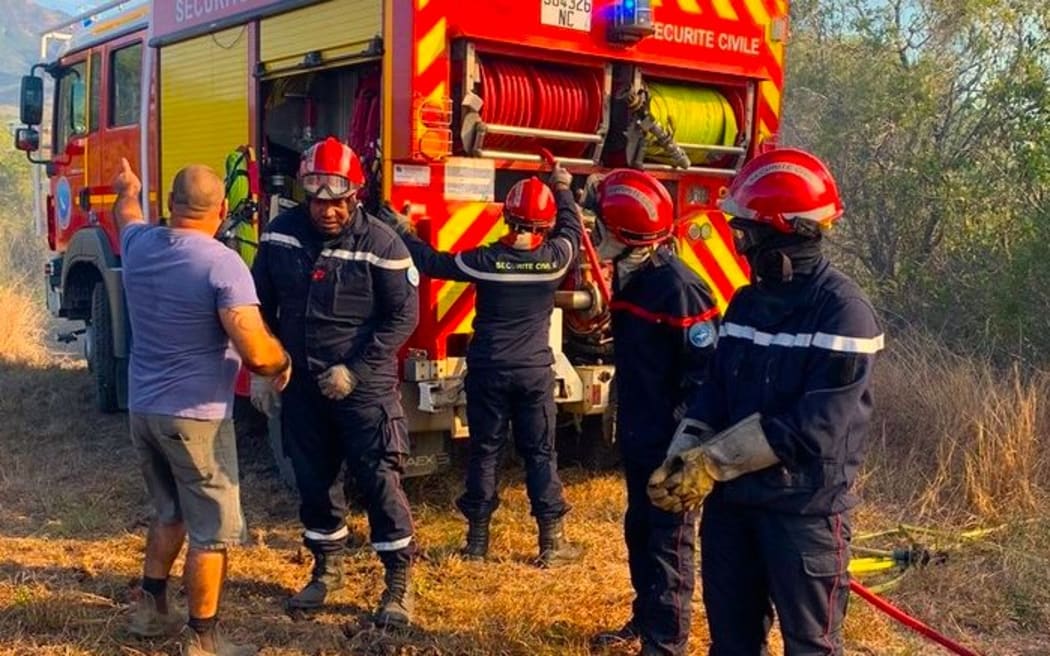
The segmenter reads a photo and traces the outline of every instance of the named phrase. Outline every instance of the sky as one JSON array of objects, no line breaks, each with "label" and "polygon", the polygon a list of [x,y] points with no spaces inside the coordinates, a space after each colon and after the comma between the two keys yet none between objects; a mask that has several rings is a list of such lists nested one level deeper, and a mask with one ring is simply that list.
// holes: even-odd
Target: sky
[{"label": "sky", "polygon": [[75,14],[80,13],[100,4],[99,2],[94,2],[83,0],[35,0],[37,4],[46,7],[63,11],[69,14]]}]

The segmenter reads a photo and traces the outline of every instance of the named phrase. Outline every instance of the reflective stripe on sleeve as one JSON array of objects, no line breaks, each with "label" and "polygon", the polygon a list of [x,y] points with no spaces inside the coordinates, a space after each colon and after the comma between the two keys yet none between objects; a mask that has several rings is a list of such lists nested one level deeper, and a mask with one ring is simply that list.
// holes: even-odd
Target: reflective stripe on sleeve
[{"label": "reflective stripe on sleeve", "polygon": [[733,323],[726,323],[721,326],[719,333],[722,337],[727,336],[751,341],[758,346],[774,346],[804,348],[812,347],[839,352],[863,354],[874,354],[884,349],[884,335],[880,334],[874,337],[867,338],[837,335],[820,332],[816,333],[801,333],[797,334],[785,333],[772,334],[760,331],[752,327]]}]

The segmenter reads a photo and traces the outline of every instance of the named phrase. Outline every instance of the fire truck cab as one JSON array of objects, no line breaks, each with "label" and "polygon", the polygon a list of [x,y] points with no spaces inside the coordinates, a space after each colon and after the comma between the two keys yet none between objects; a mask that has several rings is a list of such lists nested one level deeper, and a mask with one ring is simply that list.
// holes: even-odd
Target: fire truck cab
[{"label": "fire truck cab", "polygon": [[[23,81],[22,121],[15,143],[47,172],[41,206],[52,256],[46,271],[47,304],[56,315],[84,321],[86,349],[102,410],[113,411],[126,405],[126,371],[130,340],[121,282],[119,243],[110,212],[114,198],[110,183],[123,156],[142,176],[149,221],[164,222],[166,191],[179,167],[204,162],[225,176],[237,222],[222,236],[250,262],[260,230],[281,209],[304,200],[295,178],[299,155],[310,144],[331,134],[349,143],[361,157],[369,180],[360,200],[370,209],[384,199],[413,218],[419,235],[442,250],[458,251],[495,240],[501,233],[501,197],[517,180],[548,168],[541,151],[549,151],[583,183],[587,176],[627,165],[648,170],[664,182],[676,203],[678,253],[707,281],[722,307],[748,276],[716,203],[742,163],[777,140],[788,0],[152,0],[112,1],[45,33],[45,40],[60,35],[67,48],[56,60],[36,66]],[[409,473],[428,473],[446,462],[449,441],[466,435],[461,382],[474,308],[470,285],[424,278],[420,285],[421,323],[403,353],[403,392],[414,441]],[[560,293],[551,338],[557,361],[557,398],[567,424],[601,427],[613,400],[611,344],[599,270],[583,258]],[[40,150],[44,75],[54,85],[50,143]]]}]

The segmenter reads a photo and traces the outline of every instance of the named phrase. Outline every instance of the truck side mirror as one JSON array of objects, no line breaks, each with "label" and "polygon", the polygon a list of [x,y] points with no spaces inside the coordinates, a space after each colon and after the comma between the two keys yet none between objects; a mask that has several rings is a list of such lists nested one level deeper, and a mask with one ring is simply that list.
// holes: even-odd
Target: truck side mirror
[{"label": "truck side mirror", "polygon": [[44,97],[43,79],[36,76],[22,76],[20,96],[20,118],[22,123],[28,126],[36,126],[42,122]]},{"label": "truck side mirror", "polygon": [[23,152],[30,153],[39,150],[40,144],[40,134],[34,127],[25,127],[23,128],[17,128],[15,132],[15,149]]}]

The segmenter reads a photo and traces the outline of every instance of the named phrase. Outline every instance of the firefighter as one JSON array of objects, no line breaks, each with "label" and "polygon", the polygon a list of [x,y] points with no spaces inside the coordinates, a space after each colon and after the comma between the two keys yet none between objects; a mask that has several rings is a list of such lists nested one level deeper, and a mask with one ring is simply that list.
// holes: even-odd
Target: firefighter
[{"label": "firefighter", "polygon": [[[280,398],[283,446],[291,459],[301,500],[300,517],[305,529],[304,542],[315,558],[311,580],[287,602],[290,609],[313,609],[322,605],[328,593],[343,586],[345,550],[347,546],[346,503],[337,480],[344,462],[366,501],[371,543],[385,567],[386,587],[374,619],[378,625],[402,625],[410,622],[413,604],[409,584],[410,569],[416,549],[410,508],[402,487],[403,463],[408,451],[408,438],[399,391],[396,353],[417,325],[418,274],[403,243],[389,227],[361,210],[354,195],[365,180],[357,154],[331,136],[303,153],[298,180],[307,196],[306,202],[277,216],[262,237],[253,273],[265,317],[291,354],[295,373]],[[253,385],[253,403],[269,415],[275,402],[269,386]]]},{"label": "firefighter", "polygon": [[842,627],[847,604],[850,531],[849,511],[858,501],[850,491],[861,463],[872,410],[870,384],[874,357],[885,341],[875,312],[859,286],[831,266],[822,252],[822,236],[843,214],[843,206],[829,169],[813,155],[792,148],[763,153],[745,166],[736,177],[720,207],[729,215],[737,250],[748,259],[754,283],[738,292],[727,308],[710,377],[680,425],[666,461],[650,480],[650,497],[657,506],[673,509],[696,507],[706,497],[700,529],[703,593],[712,643],[711,656],[764,654],[775,607],[788,656],[842,655]]},{"label": "firefighter", "polygon": [[617,431],[624,464],[628,498],[624,529],[631,580],[635,593],[631,618],[621,629],[598,634],[594,640],[596,647],[641,640],[641,655],[686,655],[695,575],[695,512],[664,511],[651,504],[645,491],[649,477],[662,463],[687,402],[701,383],[716,343],[718,310],[708,287],[676,255],[671,244],[674,217],[672,199],[662,184],[647,173],[625,169],[611,172],[596,187],[598,254],[614,263],[611,309],[617,393]]},{"label": "firefighter", "polygon": [[535,176],[515,183],[504,200],[503,217],[509,231],[499,242],[456,254],[438,252],[412,234],[407,218],[388,210],[386,214],[401,233],[417,266],[429,277],[475,283],[477,295],[474,334],[468,349],[465,388],[471,441],[465,491],[456,503],[468,520],[466,544],[461,553],[467,559],[483,560],[488,553],[490,520],[499,503],[497,488],[498,456],[512,425],[514,444],[525,462],[527,490],[539,531],[539,567],[558,566],[578,559],[581,550],[564,537],[563,517],[569,510],[557,468],[555,442],[554,358],[548,341],[556,290],[579,251],[582,229],[570,185],[572,177],[563,167],[557,166],[550,179],[555,192]]}]

